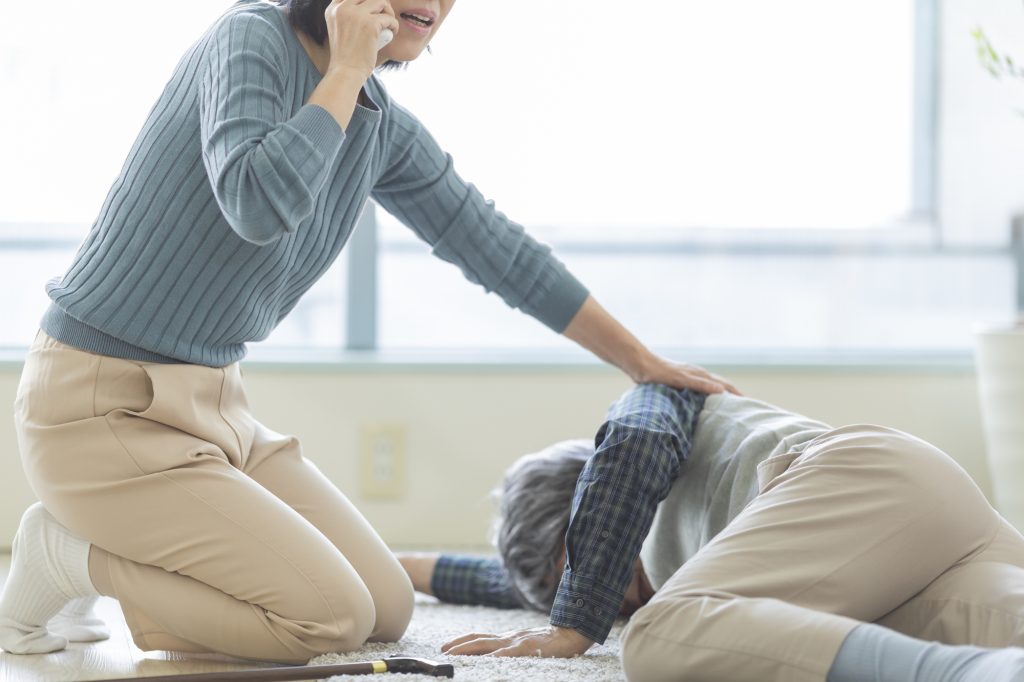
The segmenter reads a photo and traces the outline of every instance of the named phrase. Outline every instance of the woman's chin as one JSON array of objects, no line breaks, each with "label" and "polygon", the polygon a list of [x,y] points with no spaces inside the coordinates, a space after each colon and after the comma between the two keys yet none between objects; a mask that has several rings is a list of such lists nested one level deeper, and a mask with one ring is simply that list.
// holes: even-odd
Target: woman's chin
[{"label": "woman's chin", "polygon": [[420,41],[414,41],[414,45],[397,44],[397,41],[388,46],[381,54],[389,60],[403,62],[410,62],[416,60],[426,50],[426,45]]}]

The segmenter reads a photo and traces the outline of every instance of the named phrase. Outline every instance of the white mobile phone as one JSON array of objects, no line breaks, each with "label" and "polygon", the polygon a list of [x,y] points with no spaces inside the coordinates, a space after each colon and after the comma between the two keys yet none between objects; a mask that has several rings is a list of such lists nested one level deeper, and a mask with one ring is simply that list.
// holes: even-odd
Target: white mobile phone
[{"label": "white mobile phone", "polygon": [[378,51],[382,49],[393,40],[394,36],[393,32],[389,29],[386,28],[381,31],[379,35],[377,47]]}]

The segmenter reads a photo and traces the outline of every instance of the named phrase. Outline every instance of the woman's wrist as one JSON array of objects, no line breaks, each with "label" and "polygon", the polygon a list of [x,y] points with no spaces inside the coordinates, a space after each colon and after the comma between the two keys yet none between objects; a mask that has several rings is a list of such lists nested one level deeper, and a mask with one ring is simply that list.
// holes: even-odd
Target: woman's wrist
[{"label": "woman's wrist", "polygon": [[656,365],[658,358],[642,344],[637,343],[628,345],[622,352],[623,362],[617,366],[637,384],[649,383],[649,378],[652,374],[652,369]]},{"label": "woman's wrist", "polygon": [[344,64],[331,64],[323,75],[322,80],[326,80],[334,82],[339,82],[351,88],[360,89],[369,78],[370,74],[365,73],[357,68]]},{"label": "woman's wrist", "polygon": [[320,106],[329,112],[343,130],[346,130],[351,119],[359,96],[366,79],[354,70],[338,68],[328,71],[314,90],[306,103]]}]

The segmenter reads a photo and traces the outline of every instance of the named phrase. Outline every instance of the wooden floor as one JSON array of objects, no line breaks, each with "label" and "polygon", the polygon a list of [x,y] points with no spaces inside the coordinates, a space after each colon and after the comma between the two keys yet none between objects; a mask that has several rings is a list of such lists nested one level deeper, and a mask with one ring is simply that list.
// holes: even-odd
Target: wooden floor
[{"label": "wooden floor", "polygon": [[[44,655],[16,655],[0,652],[0,682],[47,682],[88,680],[240,670],[261,667],[250,662],[231,662],[227,660],[206,660],[168,652],[144,652],[134,646],[117,601],[104,597],[97,604],[98,616],[106,621],[111,630],[110,640],[88,644],[74,643],[63,651]],[[5,584],[10,564],[10,554],[0,554],[0,585]]]}]

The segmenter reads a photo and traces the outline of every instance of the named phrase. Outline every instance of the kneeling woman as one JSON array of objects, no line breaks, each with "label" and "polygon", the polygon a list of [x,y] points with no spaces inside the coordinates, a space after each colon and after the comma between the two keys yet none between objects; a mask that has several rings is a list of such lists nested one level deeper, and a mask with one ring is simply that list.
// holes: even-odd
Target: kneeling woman
[{"label": "kneeling woman", "polygon": [[[68,629],[46,625],[67,600],[105,594],[119,600],[135,643],[143,650],[210,652],[281,662],[302,662],[321,653],[356,648],[368,639],[397,640],[409,622],[414,595],[403,570],[359,512],[303,455],[297,440],[265,428],[249,411],[238,365],[249,343],[264,340],[338,257],[369,195],[433,246],[433,254],[460,267],[467,278],[620,367],[633,379],[720,391],[726,386],[699,369],[669,362],[651,353],[611,318],[553,255],[455,173],[451,159],[410,112],[393,102],[373,72],[378,67],[415,60],[440,28],[455,0],[239,0],[185,54],[147,120],[95,223],[67,273],[47,286],[51,302],[25,363],[14,412],[25,475],[42,504],[29,510],[19,529],[10,577],[0,600],[0,647],[15,654],[60,651],[69,641],[104,637],[106,628],[85,616]],[[386,28],[395,37],[378,53],[378,41]],[[89,610],[76,603],[59,623]]]}]

